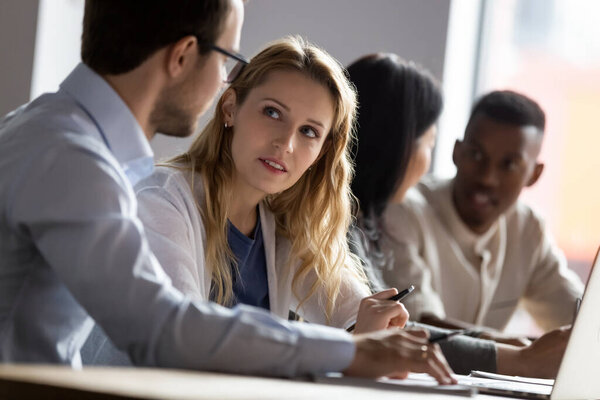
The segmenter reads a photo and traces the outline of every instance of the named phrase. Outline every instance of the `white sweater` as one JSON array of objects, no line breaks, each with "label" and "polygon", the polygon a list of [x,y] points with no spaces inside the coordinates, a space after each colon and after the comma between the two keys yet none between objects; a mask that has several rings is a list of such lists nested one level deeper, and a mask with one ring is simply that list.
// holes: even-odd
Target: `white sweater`
[{"label": "white sweater", "polygon": [[[139,183],[135,188],[139,204],[139,217],[143,221],[151,248],[166,272],[171,277],[174,286],[193,299],[208,300],[211,280],[211,273],[205,262],[204,249],[206,234],[201,216],[197,204],[204,199],[202,179],[198,173],[194,177],[194,194],[191,189],[192,172],[166,167],[158,167],[152,175]],[[265,203],[261,203],[259,207],[266,259],[270,306],[271,312],[283,318],[287,318],[289,310],[296,311],[299,301],[293,294],[291,289],[295,268],[286,268],[287,264],[297,266],[298,262],[289,264],[290,242],[276,233],[275,219]],[[360,300],[369,294],[367,287],[353,278],[349,277],[343,283],[330,324],[335,327],[346,327],[353,323],[356,317]],[[326,324],[325,310],[326,298],[326,291],[318,291],[297,311],[303,318],[313,323]],[[310,275],[298,288],[301,299],[308,290],[315,275]]]}]

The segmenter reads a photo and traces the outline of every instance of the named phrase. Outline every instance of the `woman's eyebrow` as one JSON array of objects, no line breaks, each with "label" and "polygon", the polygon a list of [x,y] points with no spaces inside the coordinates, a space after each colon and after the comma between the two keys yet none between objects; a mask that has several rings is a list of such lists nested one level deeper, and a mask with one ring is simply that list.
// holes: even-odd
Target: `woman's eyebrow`
[{"label": "woman's eyebrow", "polygon": [[280,101],[270,97],[266,97],[262,99],[263,101],[266,100],[272,101],[276,103],[287,111],[290,111],[290,108],[285,104]]},{"label": "woman's eyebrow", "polygon": [[[270,97],[266,97],[261,100],[263,101],[268,100],[276,103],[284,109],[289,112],[290,108],[285,104],[278,100]],[[307,119],[308,122],[312,123],[321,127],[322,128],[324,128],[324,124],[316,120],[312,119]]]},{"label": "woman's eyebrow", "polygon": [[307,119],[307,121],[319,126],[322,128],[324,128],[324,126],[321,122],[311,119]]}]

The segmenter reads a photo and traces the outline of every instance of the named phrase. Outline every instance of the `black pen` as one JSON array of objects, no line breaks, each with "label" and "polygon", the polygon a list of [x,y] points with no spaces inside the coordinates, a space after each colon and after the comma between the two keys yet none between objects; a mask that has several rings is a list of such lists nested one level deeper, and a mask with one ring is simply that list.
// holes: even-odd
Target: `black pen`
[{"label": "black pen", "polygon": [[[387,300],[394,301],[399,301],[406,297],[409,294],[414,290],[414,285],[410,285],[410,286],[397,294],[387,299]],[[347,329],[348,332],[352,332],[355,329],[356,323],[354,323],[348,328]]]},{"label": "black pen", "polygon": [[397,294],[389,298],[388,300],[395,301],[400,301],[403,299],[414,290],[414,285],[410,285],[410,286]]}]

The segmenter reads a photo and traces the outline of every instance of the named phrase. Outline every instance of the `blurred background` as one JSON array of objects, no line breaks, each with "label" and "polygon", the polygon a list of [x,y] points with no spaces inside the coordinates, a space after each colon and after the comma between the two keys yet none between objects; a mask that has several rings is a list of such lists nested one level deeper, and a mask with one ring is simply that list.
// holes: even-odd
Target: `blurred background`
[{"label": "blurred background", "polygon": [[[246,14],[240,51],[249,58],[268,42],[288,34],[299,34],[324,48],[345,65],[363,55],[380,51],[396,53],[425,67],[443,83],[445,104],[431,173],[444,177],[452,176],[455,170],[450,157],[454,141],[462,136],[471,106],[476,97],[492,89],[513,89],[528,95],[538,101],[547,114],[547,130],[541,157],[546,166],[542,179],[533,187],[526,190],[522,198],[545,216],[548,226],[569,260],[569,265],[586,281],[600,238],[600,133],[595,113],[600,111],[600,25],[597,20],[600,10],[600,1],[578,0],[301,0],[251,0],[246,3]],[[0,6],[0,116],[44,92],[53,91],[79,61],[79,54],[83,0],[1,0]],[[170,157],[186,149],[192,140],[170,139],[157,134],[152,144],[158,160]],[[518,312],[507,329],[515,333],[534,334],[540,331],[524,313]]]}]

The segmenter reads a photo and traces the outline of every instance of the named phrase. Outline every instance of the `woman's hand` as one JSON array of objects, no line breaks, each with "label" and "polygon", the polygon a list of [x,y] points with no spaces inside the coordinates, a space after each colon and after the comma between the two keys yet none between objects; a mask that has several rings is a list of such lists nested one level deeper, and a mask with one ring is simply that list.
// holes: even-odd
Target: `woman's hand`
[{"label": "woman's hand", "polygon": [[351,376],[374,377],[387,376],[397,378],[405,378],[409,372],[416,372],[427,373],[432,376],[441,384],[455,384],[456,380],[452,376],[452,371],[437,344],[429,344],[428,339],[428,333],[423,330],[403,330],[396,328],[354,336],[356,348],[355,356],[350,366],[343,373]]},{"label": "woman's hand", "polygon": [[409,314],[403,304],[397,301],[388,300],[398,292],[396,288],[385,290],[362,299],[359,308],[357,316],[357,320],[354,332],[358,334],[394,327],[403,328],[409,318]]}]

